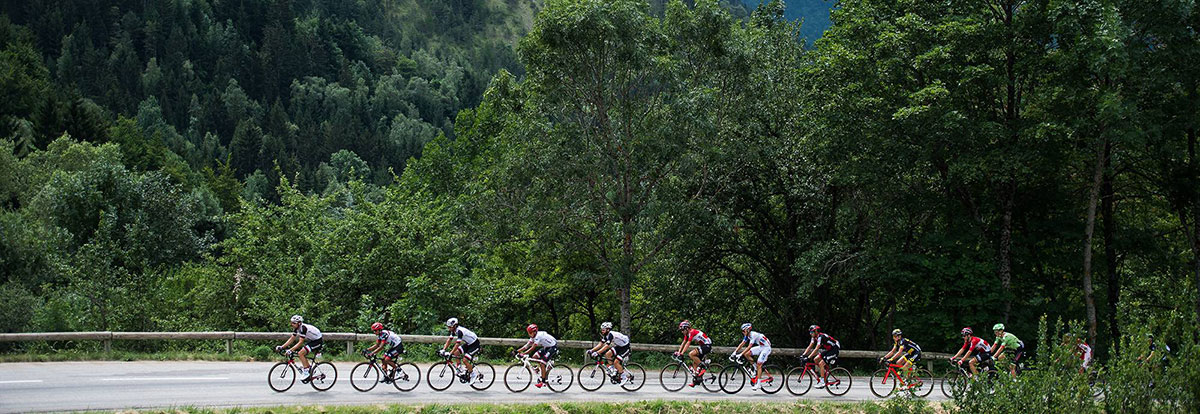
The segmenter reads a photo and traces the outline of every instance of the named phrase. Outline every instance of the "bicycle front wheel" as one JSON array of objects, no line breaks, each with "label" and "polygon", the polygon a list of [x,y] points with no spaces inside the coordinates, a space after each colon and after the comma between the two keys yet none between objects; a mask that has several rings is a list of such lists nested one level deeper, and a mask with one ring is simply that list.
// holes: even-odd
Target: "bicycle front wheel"
[{"label": "bicycle front wheel", "polygon": [[785,380],[786,387],[790,393],[797,396],[801,396],[810,391],[813,385],[814,379],[813,373],[803,366],[795,367],[788,371]]},{"label": "bicycle front wheel", "polygon": [[677,392],[693,380],[689,370],[681,363],[672,363],[663,367],[660,373],[660,383],[664,390],[671,392]]},{"label": "bicycle front wheel", "polygon": [[598,390],[608,379],[607,371],[603,365],[593,363],[581,367],[578,374],[578,380],[582,389],[591,392]]},{"label": "bicycle front wheel", "polygon": [[720,389],[729,394],[734,394],[738,392],[744,387],[746,379],[746,373],[738,366],[734,365],[725,368],[719,373],[718,382]]},{"label": "bicycle front wheel", "polygon": [[505,371],[504,382],[506,388],[513,392],[521,392],[525,390],[531,385],[532,379],[532,373],[529,368],[522,364],[517,363],[509,366]]},{"label": "bicycle front wheel", "polygon": [[284,392],[291,388],[296,379],[296,371],[292,366],[285,362],[281,362],[272,366],[269,371],[268,382],[271,389],[277,392]]},{"label": "bicycle front wheel", "polygon": [[352,368],[350,380],[353,388],[361,392],[366,392],[371,390],[379,383],[380,377],[380,373],[379,369],[376,365],[369,362],[363,362],[356,365]]},{"label": "bicycle front wheel", "polygon": [[435,391],[443,391],[449,388],[453,383],[457,375],[455,368],[447,362],[444,361],[433,364],[429,369],[426,376],[428,385]]},{"label": "bicycle front wheel", "polygon": [[338,374],[335,366],[328,362],[321,362],[312,366],[310,385],[317,391],[326,391],[332,388],[336,382]]},{"label": "bicycle front wheel", "polygon": [[624,366],[624,377],[622,378],[621,385],[624,390],[632,392],[639,390],[644,384],[646,380],[646,372],[640,364],[632,363]]},{"label": "bicycle front wheel", "polygon": [[421,374],[420,369],[413,363],[398,364],[393,374],[393,385],[397,390],[405,392],[411,391],[419,385]]},{"label": "bicycle front wheel", "polygon": [[557,365],[549,369],[545,384],[553,391],[557,393],[563,392],[570,388],[574,381],[574,372],[568,365]]},{"label": "bicycle front wheel", "polygon": [[965,377],[956,369],[949,369],[940,382],[940,387],[942,394],[948,398],[954,398],[958,395],[961,395],[965,381]]},{"label": "bicycle front wheel", "polygon": [[476,363],[474,366],[471,379],[470,384],[473,389],[482,391],[487,389],[494,383],[495,377],[495,370],[491,364],[485,363]]},{"label": "bicycle front wheel", "polygon": [[769,394],[774,394],[778,392],[783,388],[785,380],[784,373],[781,367],[774,365],[763,366],[761,374],[758,379],[758,383],[762,392]]},{"label": "bicycle front wheel", "polygon": [[852,378],[849,371],[845,368],[840,367],[830,370],[827,378],[826,389],[832,396],[840,396],[845,394],[850,390],[852,383]]},{"label": "bicycle front wheel", "polygon": [[886,374],[890,371],[886,369],[877,369],[871,376],[869,380],[869,387],[872,393],[879,398],[886,398],[892,395],[896,389],[896,379]]}]

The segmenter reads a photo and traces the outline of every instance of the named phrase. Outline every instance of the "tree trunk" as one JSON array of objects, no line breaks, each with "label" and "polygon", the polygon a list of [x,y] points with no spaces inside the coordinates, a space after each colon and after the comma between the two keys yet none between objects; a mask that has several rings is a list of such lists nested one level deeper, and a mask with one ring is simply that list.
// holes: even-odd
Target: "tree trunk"
[{"label": "tree trunk", "polygon": [[1092,276],[1093,240],[1097,206],[1103,180],[1105,160],[1104,143],[1098,143],[1097,148],[1092,183],[1090,188],[1085,229],[1085,237],[1083,255],[1083,287],[1085,299],[1088,327],[1088,335],[1089,343],[1096,345],[1097,323]]},{"label": "tree trunk", "polygon": [[617,288],[618,297],[620,304],[620,327],[622,331],[628,335],[632,335],[631,326],[631,320],[632,318],[631,313],[629,287]]},{"label": "tree trunk", "polygon": [[1118,260],[1115,244],[1116,223],[1115,218],[1115,197],[1113,183],[1115,178],[1111,169],[1113,145],[1109,140],[1105,142],[1105,171],[1101,191],[1101,213],[1104,224],[1104,253],[1105,257],[1108,295],[1107,299],[1108,321],[1113,352],[1120,352],[1120,331],[1118,321],[1118,307],[1121,284],[1117,270]]}]

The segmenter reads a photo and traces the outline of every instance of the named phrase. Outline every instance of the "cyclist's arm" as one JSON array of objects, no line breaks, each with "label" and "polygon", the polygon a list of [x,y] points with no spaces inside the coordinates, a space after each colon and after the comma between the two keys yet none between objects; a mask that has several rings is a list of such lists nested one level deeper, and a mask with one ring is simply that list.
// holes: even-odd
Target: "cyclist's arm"
[{"label": "cyclist's arm", "polygon": [[464,344],[464,341],[460,340],[455,340],[454,342],[454,346],[451,348],[450,353],[453,353],[461,349],[463,344]]},{"label": "cyclist's arm", "polygon": [[383,348],[383,346],[384,342],[380,341],[378,341],[373,345],[366,350],[369,353],[374,353],[378,351]]},{"label": "cyclist's arm", "polygon": [[289,349],[295,352],[299,350],[299,349],[303,347],[306,340],[303,336],[298,336],[294,337],[297,339],[296,344]]},{"label": "cyclist's arm", "polygon": [[891,349],[883,358],[883,359],[887,360],[891,360],[893,356],[893,354],[898,354],[896,355],[900,354],[897,352],[899,347],[898,346],[894,344],[894,345]]},{"label": "cyclist's arm", "polygon": [[806,358],[811,359],[815,358],[816,349],[815,342],[811,341],[802,353]]},{"label": "cyclist's arm", "polygon": [[281,344],[281,348],[286,349],[288,349],[291,345],[296,339],[297,336],[294,333],[282,346]]},{"label": "cyclist's arm", "polygon": [[602,343],[598,345],[599,349],[595,351],[599,354],[603,354],[605,353],[610,349],[612,349],[612,346],[608,343]]},{"label": "cyclist's arm", "polygon": [[519,348],[516,352],[519,354],[523,354],[523,355],[527,353],[527,349],[528,347],[530,352],[532,349],[532,342],[528,343],[527,343]]},{"label": "cyclist's arm", "polygon": [[679,353],[682,355],[686,354],[688,350],[689,350],[691,345],[691,341],[686,339],[682,345],[681,343],[681,347]]},{"label": "cyclist's arm", "polygon": [[446,341],[442,349],[444,351],[448,349],[451,343],[455,340],[455,336],[449,336]]},{"label": "cyclist's arm", "polygon": [[964,343],[964,346],[953,356],[949,359],[960,359],[960,357],[963,357],[963,353],[968,349],[968,345]]},{"label": "cyclist's arm", "polygon": [[992,355],[992,359],[996,359],[1001,355],[1005,348],[1005,345],[1001,344],[996,347],[995,351]]},{"label": "cyclist's arm", "polygon": [[738,344],[732,354],[736,355],[740,352],[742,348],[747,342],[743,340],[743,341]]},{"label": "cyclist's arm", "polygon": [[590,352],[601,353],[603,348],[604,348],[605,344],[604,342],[600,342],[588,351]]}]

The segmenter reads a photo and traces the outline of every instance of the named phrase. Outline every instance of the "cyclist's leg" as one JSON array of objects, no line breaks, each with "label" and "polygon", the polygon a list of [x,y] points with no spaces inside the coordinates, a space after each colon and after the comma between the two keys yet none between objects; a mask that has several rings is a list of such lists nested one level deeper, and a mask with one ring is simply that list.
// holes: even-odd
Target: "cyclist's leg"
[{"label": "cyclist's leg", "polygon": [[978,374],[978,370],[977,365],[978,367],[979,358],[978,354],[968,357],[969,361],[968,362],[971,374],[974,376]]},{"label": "cyclist's leg", "polygon": [[688,354],[692,362],[691,366],[693,370],[699,370],[700,359],[699,354],[700,356],[700,350],[694,347],[694,348],[690,350]]},{"label": "cyclist's leg", "polygon": [[301,361],[302,367],[307,370],[311,366],[306,356],[309,352],[309,348],[306,344],[306,346],[302,347],[297,354]]}]

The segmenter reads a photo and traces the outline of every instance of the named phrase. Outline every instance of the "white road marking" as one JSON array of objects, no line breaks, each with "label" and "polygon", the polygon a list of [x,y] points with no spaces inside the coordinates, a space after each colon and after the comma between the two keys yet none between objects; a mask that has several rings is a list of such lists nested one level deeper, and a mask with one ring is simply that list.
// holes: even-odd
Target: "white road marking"
[{"label": "white road marking", "polygon": [[102,378],[101,381],[196,381],[219,380],[227,380],[227,377],[117,377],[115,378]]},{"label": "white road marking", "polygon": [[2,380],[4,381],[0,381],[0,384],[6,384],[27,383],[40,383],[44,381],[42,380]]}]

